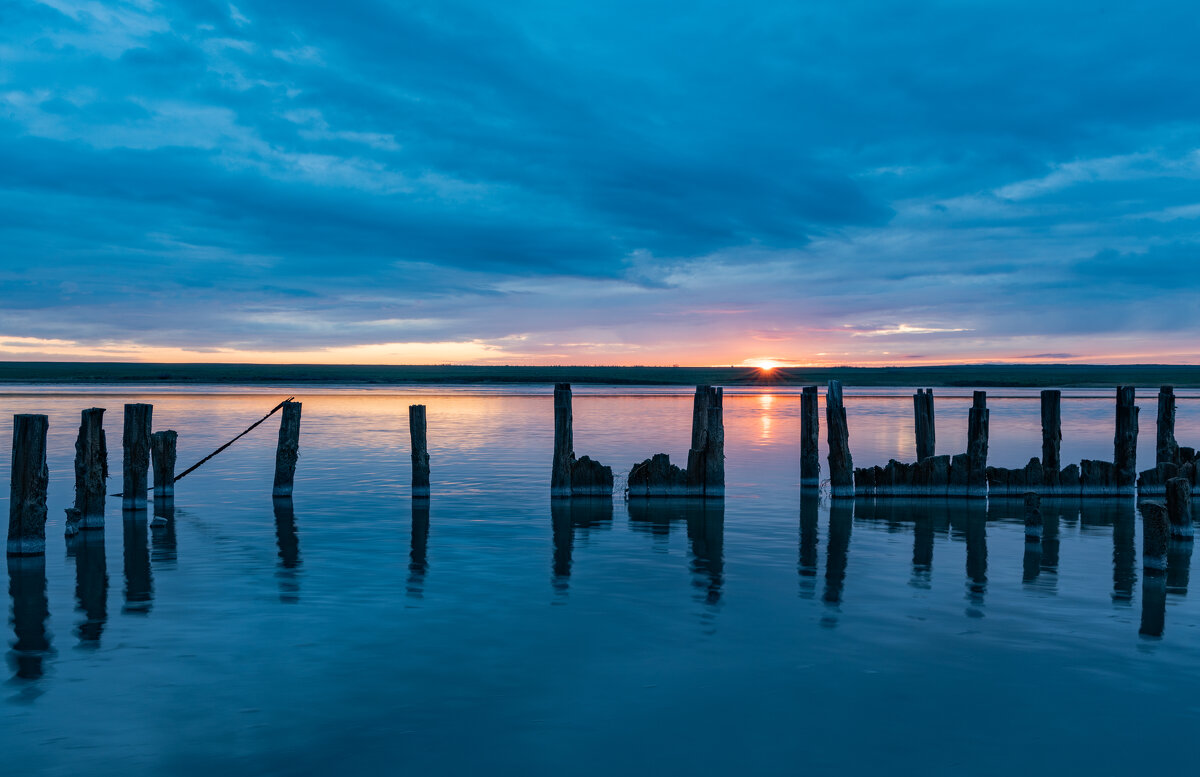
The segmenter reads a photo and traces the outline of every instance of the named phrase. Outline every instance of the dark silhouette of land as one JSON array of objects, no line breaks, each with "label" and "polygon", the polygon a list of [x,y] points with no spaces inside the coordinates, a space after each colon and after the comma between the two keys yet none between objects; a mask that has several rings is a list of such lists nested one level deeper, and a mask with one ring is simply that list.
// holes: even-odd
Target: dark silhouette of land
[{"label": "dark silhouette of land", "polygon": [[0,384],[353,384],[370,385],[437,384],[549,384],[558,383],[624,385],[766,385],[789,386],[824,384],[833,378],[849,386],[1017,387],[1112,387],[1118,385],[1200,387],[1200,365],[1010,365],[994,364],[900,367],[775,368],[769,371],[744,367],[483,366],[419,365],[296,365],[106,363],[60,362],[0,362]]}]

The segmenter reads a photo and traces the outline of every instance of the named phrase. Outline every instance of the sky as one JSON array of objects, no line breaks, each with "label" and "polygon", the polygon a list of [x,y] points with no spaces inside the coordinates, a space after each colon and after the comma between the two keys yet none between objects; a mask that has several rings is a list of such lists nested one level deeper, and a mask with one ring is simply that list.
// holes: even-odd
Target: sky
[{"label": "sky", "polygon": [[986,362],[1199,362],[1200,351],[1200,16],[1191,2],[707,2],[516,0],[477,2],[201,2],[0,0],[0,359],[250,362],[738,365],[765,362],[812,365]]}]

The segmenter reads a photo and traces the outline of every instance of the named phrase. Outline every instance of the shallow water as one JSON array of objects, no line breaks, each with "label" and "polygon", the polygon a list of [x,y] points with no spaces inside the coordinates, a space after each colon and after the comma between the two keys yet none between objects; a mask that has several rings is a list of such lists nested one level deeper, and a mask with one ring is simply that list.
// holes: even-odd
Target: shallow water
[{"label": "shallow water", "polygon": [[[9,563],[9,678],[0,694],[0,758],[23,774],[440,774],[782,773],[895,774],[1128,774],[1148,768],[1191,771],[1190,734],[1200,720],[1200,603],[1188,593],[1189,548],[1175,547],[1168,576],[1148,579],[1141,569],[1141,525],[1132,500],[1044,501],[1048,535],[1040,547],[1025,544],[1019,506],[1007,502],[802,500],[798,484],[799,394],[732,391],[726,395],[727,497],[722,504],[580,503],[552,510],[547,490],[553,433],[550,388],[300,389],[304,412],[296,493],[290,505],[270,499],[276,423],[273,419],[178,484],[173,525],[152,531],[110,501],[107,528],[69,546],[62,535],[79,409],[107,406],[112,492],[119,491],[121,404],[152,401],[156,428],[178,429],[181,470],[241,430],[292,389],[74,389],[0,388],[0,440],[10,438],[12,412],[49,414],[50,518],[46,559]],[[690,391],[580,388],[575,391],[575,449],[611,465],[622,480],[633,463],[661,450],[684,462],[690,435]],[[855,463],[914,458],[910,390],[846,390]],[[991,463],[1016,467],[1041,451],[1037,391],[991,390]],[[1112,457],[1113,392],[1064,392],[1063,461]],[[408,497],[407,404],[427,404],[434,495],[425,508]],[[938,453],[964,450],[969,392],[938,394]],[[1180,390],[1178,437],[1182,445],[1200,444],[1200,396]],[[1153,462],[1154,392],[1141,391],[1140,469]]]}]

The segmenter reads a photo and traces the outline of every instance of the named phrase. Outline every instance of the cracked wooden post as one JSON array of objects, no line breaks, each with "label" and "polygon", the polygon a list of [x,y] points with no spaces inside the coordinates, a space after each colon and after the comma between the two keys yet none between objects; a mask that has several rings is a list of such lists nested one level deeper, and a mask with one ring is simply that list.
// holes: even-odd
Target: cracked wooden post
[{"label": "cracked wooden post", "polygon": [[278,437],[273,492],[273,497],[290,497],[293,492],[294,476],[298,458],[299,438],[302,403],[293,401],[285,401],[282,406],[281,423]]},{"label": "cracked wooden post", "polygon": [[572,463],[574,459],[573,444],[573,425],[572,392],[570,383],[557,383],[554,390],[554,416],[555,430],[551,485],[551,497],[568,497],[572,495],[571,483]]},{"label": "cracked wooden post", "polygon": [[717,387],[711,389],[706,414],[706,437],[704,481],[704,494],[706,498],[723,498],[725,493],[724,450],[723,406],[723,388]]},{"label": "cracked wooden post", "polygon": [[66,533],[70,536],[80,529],[104,528],[105,505],[108,471],[106,438],[103,426],[104,408],[90,408],[82,411],[80,425],[75,447],[76,451],[74,464],[75,480],[75,495],[73,508],[67,511],[67,522]]},{"label": "cracked wooden post", "polygon": [[174,499],[174,491],[175,469],[177,457],[176,450],[178,434],[173,429],[152,433],[151,438],[151,448],[154,477],[153,486],[155,501],[169,501]]},{"label": "cracked wooden post", "polygon": [[1166,463],[1178,464],[1178,447],[1174,433],[1176,413],[1176,402],[1173,386],[1166,385],[1161,387],[1158,395],[1157,418],[1156,465]]},{"label": "cracked wooden post", "polygon": [[935,455],[935,436],[934,405],[932,389],[919,389],[914,396],[915,430],[917,457],[918,462]]},{"label": "cracked wooden post", "polygon": [[1167,508],[1160,502],[1144,502],[1139,506],[1143,517],[1143,566],[1145,570],[1161,571],[1166,569],[1170,534]]},{"label": "cracked wooden post", "polygon": [[152,417],[153,405],[136,403],[124,405],[123,448],[123,474],[122,505],[125,510],[138,510],[146,508],[149,485],[149,475]]},{"label": "cracked wooden post", "polygon": [[1040,496],[1034,492],[1026,492],[1024,496],[1024,514],[1025,538],[1027,542],[1040,542],[1043,535],[1044,522],[1040,510]]},{"label": "cracked wooden post", "polygon": [[45,525],[47,517],[47,505],[48,469],[46,460],[47,416],[38,414],[19,414],[14,416],[11,468],[9,524],[7,556],[24,556],[43,555],[45,551]]},{"label": "cracked wooden post", "polygon": [[1057,486],[1057,476],[1061,469],[1061,390],[1042,390],[1041,396],[1042,450],[1042,467],[1048,481]]},{"label": "cracked wooden post", "polygon": [[836,380],[830,380],[826,395],[826,412],[827,438],[829,450],[828,459],[830,470],[831,492],[833,497],[850,497],[854,496],[853,463],[848,441],[848,429],[846,412],[843,403],[842,384]]},{"label": "cracked wooden post", "polygon": [[973,404],[969,412],[967,455],[968,468],[967,477],[967,496],[985,496],[987,489],[986,469],[989,438],[989,411],[986,406],[986,391],[975,391],[973,395]]},{"label": "cracked wooden post", "polygon": [[1179,539],[1192,539],[1194,535],[1191,504],[1191,484],[1188,478],[1177,477],[1167,480],[1166,485],[1166,503],[1171,537]]},{"label": "cracked wooden post", "polygon": [[1114,440],[1114,457],[1113,461],[1114,483],[1122,493],[1133,493],[1136,483],[1137,474],[1136,467],[1136,448],[1138,432],[1138,408],[1135,404],[1135,388],[1131,386],[1118,386],[1117,391],[1116,420],[1116,430]]},{"label": "cracked wooden post", "polygon": [[691,440],[686,469],[686,492],[688,496],[703,497],[706,467],[704,455],[707,444],[708,420],[708,405],[711,395],[711,386],[701,385],[696,387],[694,396]]},{"label": "cracked wooden post", "polygon": [[814,487],[820,485],[819,438],[819,410],[817,386],[807,386],[802,389],[801,406],[801,487]]},{"label": "cracked wooden post", "polygon": [[430,493],[429,468],[429,458],[426,435],[427,426],[426,421],[426,407],[422,405],[409,405],[410,440],[411,439],[412,476],[411,495],[418,498],[428,497]]}]

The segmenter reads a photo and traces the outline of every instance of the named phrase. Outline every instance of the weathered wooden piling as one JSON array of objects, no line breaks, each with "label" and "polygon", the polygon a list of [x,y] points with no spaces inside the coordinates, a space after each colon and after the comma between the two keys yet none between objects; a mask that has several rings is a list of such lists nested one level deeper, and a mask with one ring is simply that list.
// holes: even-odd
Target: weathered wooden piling
[{"label": "weathered wooden piling", "polygon": [[48,470],[46,455],[46,442],[48,426],[48,416],[37,414],[19,414],[14,416],[11,466],[9,526],[7,552],[8,556],[24,556],[43,555],[45,551],[45,525],[47,517],[47,505]]},{"label": "weathered wooden piling", "polygon": [[1143,567],[1147,570],[1161,571],[1166,569],[1170,534],[1168,514],[1166,506],[1159,502],[1143,502],[1140,507],[1143,519]]},{"label": "weathered wooden piling", "polygon": [[814,487],[820,485],[818,386],[807,386],[802,389],[801,404],[801,487]]},{"label": "weathered wooden piling", "polygon": [[75,476],[75,496],[73,509],[68,510],[67,533],[72,534],[78,529],[103,528],[108,471],[106,438],[103,426],[104,408],[90,408],[82,411],[81,422],[76,443],[76,452],[74,464]]},{"label": "weathered wooden piling", "polygon": [[554,395],[554,422],[555,426],[554,447],[551,483],[551,493],[552,497],[571,496],[571,470],[574,459],[573,444],[573,419],[571,386],[567,383],[555,384]]},{"label": "weathered wooden piling", "polygon": [[1135,404],[1135,388],[1131,386],[1118,386],[1117,391],[1116,416],[1116,430],[1114,440],[1113,476],[1115,485],[1120,493],[1133,493],[1136,485],[1137,474],[1136,465],[1136,448],[1138,432],[1138,408]]},{"label": "weathered wooden piling", "polygon": [[842,386],[839,380],[830,380],[828,386],[826,396],[826,414],[827,438],[829,450],[828,459],[830,470],[831,494],[835,497],[847,497],[854,496],[853,463],[848,440],[848,429],[846,413],[843,402]]},{"label": "weathered wooden piling", "polygon": [[1026,542],[1041,542],[1044,526],[1043,518],[1040,511],[1040,504],[1041,500],[1039,494],[1032,492],[1027,492],[1024,496],[1024,516],[1025,536]]},{"label": "weathered wooden piling", "polygon": [[1156,464],[1168,463],[1179,464],[1179,448],[1174,435],[1176,412],[1176,403],[1173,386],[1165,385],[1160,388],[1158,396],[1157,417]]},{"label": "weathered wooden piling", "polygon": [[147,504],[151,443],[152,414],[153,405],[136,403],[124,405],[123,448],[123,476],[122,503],[123,509],[144,509]]},{"label": "weathered wooden piling", "polygon": [[1042,457],[1041,462],[1046,485],[1058,486],[1058,475],[1061,469],[1061,390],[1041,390]]},{"label": "weathered wooden piling", "polygon": [[969,412],[968,425],[966,495],[971,496],[985,496],[987,492],[987,479],[986,475],[989,435],[989,411],[986,406],[986,391],[975,391],[973,395],[973,404]]},{"label": "weathered wooden piling", "polygon": [[720,498],[724,496],[724,471],[723,388],[701,385],[696,388],[693,407],[692,440],[687,467],[687,493],[691,496]]},{"label": "weathered wooden piling", "polygon": [[282,406],[281,423],[278,437],[273,492],[274,497],[291,496],[293,492],[294,478],[298,457],[299,439],[302,403],[293,401],[285,401]]},{"label": "weathered wooden piling", "polygon": [[153,489],[156,502],[166,500],[173,500],[174,494],[175,469],[177,456],[176,452],[178,435],[173,429],[153,433],[151,437],[151,448],[154,477],[153,482]]},{"label": "weathered wooden piling", "polygon": [[915,431],[917,455],[918,462],[935,455],[935,438],[934,403],[932,389],[918,389],[914,397]]},{"label": "weathered wooden piling", "polygon": [[1191,483],[1187,478],[1177,477],[1166,481],[1166,504],[1171,536],[1178,539],[1191,539],[1194,535],[1191,504]]},{"label": "weathered wooden piling", "polygon": [[412,478],[411,495],[418,498],[430,496],[429,465],[429,457],[426,436],[426,407],[422,405],[409,405],[409,419],[411,446],[412,470]]}]

